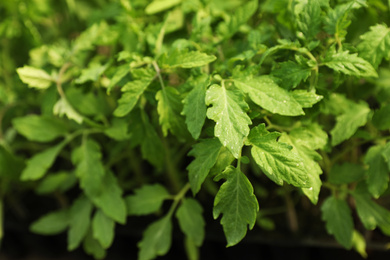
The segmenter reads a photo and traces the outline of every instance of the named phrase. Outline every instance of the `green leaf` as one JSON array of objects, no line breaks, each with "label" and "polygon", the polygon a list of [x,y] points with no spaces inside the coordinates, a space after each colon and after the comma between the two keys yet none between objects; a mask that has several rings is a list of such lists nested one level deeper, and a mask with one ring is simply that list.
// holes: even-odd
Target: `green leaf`
[{"label": "green leaf", "polygon": [[361,233],[360,233],[356,230],[354,230],[353,234],[352,243],[354,248],[363,258],[367,258],[366,246],[366,242],[365,239]]},{"label": "green leaf", "polygon": [[31,141],[48,142],[65,135],[67,133],[67,129],[66,125],[60,120],[54,117],[43,116],[33,115],[29,115],[27,116],[14,118],[12,121],[13,125],[17,131]]},{"label": "green leaf", "polygon": [[161,125],[164,136],[167,136],[168,130],[177,137],[184,139],[188,136],[188,131],[186,126],[185,121],[181,113],[183,106],[179,92],[175,88],[171,87],[165,87],[164,89],[157,91],[156,98],[158,102],[157,109],[159,116],[159,121]]},{"label": "green leaf", "polygon": [[39,184],[36,188],[36,193],[39,194],[45,194],[54,193],[58,191],[60,192],[64,192],[75,185],[77,181],[76,176],[72,173],[63,171],[58,173],[52,174],[47,175]]},{"label": "green leaf", "polygon": [[322,131],[321,126],[315,123],[312,123],[312,124],[298,128],[293,129],[289,134],[294,140],[294,143],[310,148],[311,150],[324,149],[328,141],[328,137],[327,133],[323,130]]},{"label": "green leaf", "polygon": [[90,224],[90,218],[93,208],[91,203],[88,198],[83,196],[75,200],[70,210],[69,228],[68,235],[68,250],[71,251],[77,248],[87,234]]},{"label": "green leaf", "polygon": [[210,169],[209,176],[214,176],[223,172],[235,159],[235,158],[232,154],[226,147],[222,147],[218,155],[217,160],[213,167]]},{"label": "green leaf", "polygon": [[[25,166],[24,160],[23,159],[16,156],[2,145],[0,145],[0,179],[6,180],[9,179],[19,180],[20,176],[20,174]],[[7,193],[6,189],[5,187],[2,191],[3,194]],[[7,185],[9,189],[10,187],[11,189],[11,185]],[[2,183],[6,183],[5,181]]]},{"label": "green leaf", "polygon": [[94,258],[97,259],[104,259],[106,256],[106,252],[102,246],[101,245],[99,241],[94,238],[93,237],[93,233],[91,228],[90,228],[84,240],[83,247],[84,251],[88,254],[93,255]]},{"label": "green leaf", "polygon": [[299,30],[304,34],[306,39],[310,40],[316,37],[320,30],[321,22],[321,9],[319,0],[308,0],[302,1],[295,7],[295,12],[298,17],[298,21],[297,22]]},{"label": "green leaf", "polygon": [[197,51],[192,51],[175,49],[174,51],[173,51],[166,57],[162,60],[162,67],[165,68],[179,68],[177,67],[186,68],[190,68],[203,66],[208,64],[216,60],[216,57],[213,55],[208,55],[208,54]]},{"label": "green leaf", "polygon": [[101,21],[92,25],[86,30],[81,33],[80,36],[75,39],[72,50],[73,57],[81,56],[79,52],[93,49],[95,45],[99,45],[103,46],[108,45],[115,43],[118,37],[118,33],[110,28],[106,21],[102,20]]},{"label": "green leaf", "polygon": [[96,196],[90,196],[93,203],[105,213],[109,217],[121,224],[125,224],[126,218],[127,213],[125,200],[121,197],[123,192],[121,188],[118,184],[118,180],[111,172],[107,172],[102,181],[102,185],[103,187],[101,193]]},{"label": "green leaf", "polygon": [[4,230],[3,225],[4,221],[3,223],[4,214],[3,211],[4,213],[3,199],[0,199],[0,243],[2,242],[4,235]]},{"label": "green leaf", "polygon": [[232,246],[238,243],[245,237],[248,225],[250,230],[253,228],[256,221],[256,217],[259,207],[257,200],[253,192],[253,188],[250,182],[244,174],[239,170],[231,166],[229,166],[224,172],[216,176],[215,180],[218,181],[222,179],[227,179],[221,186],[215,198],[213,212],[214,219],[217,219],[220,214],[222,214],[221,222],[227,241],[227,247]]},{"label": "green leaf", "polygon": [[145,10],[146,14],[150,14],[149,15],[164,11],[173,7],[181,3],[183,1],[181,0],[153,0],[146,8]]},{"label": "green leaf", "polygon": [[297,128],[291,131],[288,135],[284,133],[282,135],[279,139],[280,142],[284,142],[292,145],[302,159],[303,160],[303,164],[306,169],[307,175],[312,187],[306,188],[302,188],[303,193],[310,199],[313,204],[317,204],[318,198],[322,183],[320,178],[320,174],[322,174],[322,170],[316,161],[323,159],[318,153],[313,150],[317,149],[322,148],[326,145],[327,136],[325,132],[323,132],[319,126],[314,124],[307,127],[303,127]]},{"label": "green leaf", "polygon": [[390,121],[388,116],[390,113],[390,104],[389,104],[382,107],[378,110],[376,110],[374,114],[372,119],[372,123],[380,130],[385,130],[390,129]]},{"label": "green leaf", "polygon": [[199,249],[191,239],[186,236],[184,242],[185,249],[187,256],[188,260],[199,260],[200,258],[200,254]]},{"label": "green leaf", "polygon": [[53,113],[54,115],[58,115],[61,117],[65,114],[68,118],[73,120],[79,124],[81,124],[83,121],[83,116],[78,113],[70,104],[66,98],[63,97],[58,100],[58,102],[54,105],[53,109]]},{"label": "green leaf", "polygon": [[383,158],[384,158],[386,163],[387,163],[389,171],[390,171],[390,142],[388,142],[385,146],[383,151],[382,154]]},{"label": "green leaf", "polygon": [[280,50],[286,49],[289,50],[293,49],[294,50],[298,50],[302,53],[306,53],[309,51],[305,48],[300,48],[300,46],[299,42],[295,41],[296,42],[291,42],[290,40],[282,39],[280,40],[278,40],[278,45],[272,47],[266,50],[263,54],[259,62],[259,66],[262,65],[265,60],[268,56],[273,54]]},{"label": "green leaf", "polygon": [[122,87],[122,91],[124,92],[121,97],[118,101],[118,107],[114,110],[114,115],[118,117],[122,117],[128,114],[133,109],[141,95],[143,94],[146,89],[150,84],[152,82],[153,78],[146,77],[141,79],[128,82],[127,84]]},{"label": "green leaf", "polygon": [[385,146],[381,146],[371,146],[367,152],[364,158],[364,163],[368,165],[367,176],[366,182],[367,182],[369,192],[373,195],[373,197],[377,198],[385,192],[388,187],[389,179],[389,169],[386,164],[385,159],[382,155],[385,150]]},{"label": "green leaf", "polygon": [[295,90],[291,92],[291,93],[294,99],[304,108],[309,108],[323,99],[323,96],[319,95],[318,96],[315,92],[303,90]]},{"label": "green leaf", "polygon": [[240,28],[240,26],[245,24],[255,13],[258,7],[258,1],[255,0],[251,1],[242,6],[237,7],[232,14],[226,17],[228,20],[219,24],[218,29],[219,34],[220,34],[226,39],[227,39],[234,35]]},{"label": "green leaf", "polygon": [[86,93],[80,88],[72,87],[68,87],[65,92],[65,95],[68,101],[70,106],[76,111],[83,115],[90,116],[100,116],[105,115],[111,112],[111,108],[109,108],[105,98],[102,93],[86,92]]},{"label": "green leaf", "polygon": [[311,68],[307,66],[300,64],[297,63],[293,61],[286,61],[288,62],[284,62],[280,63],[280,67],[272,71],[272,75],[282,80],[281,85],[284,89],[289,89],[297,87],[302,81],[306,81],[307,79],[311,74]]},{"label": "green leaf", "polygon": [[375,68],[379,68],[378,67],[384,57],[387,61],[390,57],[388,50],[390,49],[390,29],[384,24],[378,24],[370,27],[370,31],[360,36],[361,41],[357,47],[359,51],[359,56],[370,62]]},{"label": "green leaf", "polygon": [[141,118],[142,126],[144,137],[141,144],[141,149],[142,157],[150,162],[150,163],[158,168],[162,168],[164,163],[164,148],[161,140],[153,125],[149,121],[149,119],[145,111],[141,111]]},{"label": "green leaf", "polygon": [[328,15],[325,20],[325,28],[324,26],[325,31],[329,34],[334,35],[341,41],[344,39],[347,33],[347,29],[351,22],[351,19],[349,19],[349,14],[352,9],[361,7],[361,4],[356,1],[351,1],[351,2],[344,4],[337,5],[335,9],[328,12]]},{"label": "green leaf", "polygon": [[206,139],[194,145],[192,149],[188,154],[188,156],[192,156],[196,158],[189,164],[187,168],[192,191],[194,195],[197,194],[201,187],[201,186],[208,175],[211,169],[216,163],[221,150],[222,146],[218,139],[214,138],[212,139]]},{"label": "green leaf", "polygon": [[125,198],[127,206],[127,213],[130,215],[145,215],[153,213],[159,210],[163,204],[164,200],[172,198],[171,196],[164,186],[157,184],[151,185],[144,185],[140,188],[135,190],[135,194],[128,196]]},{"label": "green leaf", "polygon": [[277,142],[277,139],[280,135],[280,133],[267,131],[264,124],[260,124],[259,126],[252,128],[247,140],[247,145],[252,145],[251,152],[252,156],[263,172],[273,181],[279,185],[282,185],[284,181],[297,187],[306,188],[311,188],[312,186],[304,165],[304,161],[300,155],[289,145],[281,142]]},{"label": "green leaf", "polygon": [[366,229],[371,230],[375,229],[378,225],[382,230],[382,231],[390,229],[390,211],[371,200],[370,195],[365,185],[358,185],[355,190],[352,194],[356,202],[356,209],[359,217],[363,224]]},{"label": "green leaf", "polygon": [[89,81],[93,81],[94,82],[98,80],[100,76],[104,73],[107,68],[109,64],[102,65],[98,63],[90,63],[88,66],[88,68],[82,69],[80,77],[76,78],[75,81],[76,84],[82,84]]},{"label": "green leaf", "polygon": [[206,110],[207,110],[205,101],[206,95],[206,90],[209,85],[210,80],[207,75],[204,75],[194,80],[193,88],[188,94],[183,101],[184,105],[183,109],[182,114],[186,116],[185,122],[189,131],[194,139],[198,139],[200,135],[203,126],[206,118]]},{"label": "green leaf", "polygon": [[16,69],[19,76],[23,83],[28,84],[29,87],[34,88],[41,89],[45,89],[50,88],[51,84],[55,82],[55,79],[46,72],[43,70],[39,69],[29,66],[25,66],[21,68]]},{"label": "green leaf", "polygon": [[223,145],[228,148],[235,158],[239,157],[243,145],[244,139],[249,133],[249,125],[251,121],[246,112],[249,108],[242,95],[239,91],[227,89],[225,87],[214,84],[206,91],[206,105],[213,105],[207,109],[207,117],[215,121],[216,123],[214,133],[219,139]]},{"label": "green leaf", "polygon": [[122,190],[118,185],[116,177],[110,172],[105,172],[101,159],[100,145],[91,139],[89,139],[83,142],[82,146],[75,150],[72,155],[72,161],[77,164],[76,175],[80,180],[80,186],[91,201],[107,215],[119,223],[124,224],[126,220],[126,206],[122,196]]},{"label": "green leaf", "polygon": [[112,125],[108,128],[104,130],[104,133],[109,137],[115,140],[120,141],[126,140],[129,139],[130,135],[128,133],[128,120],[116,118],[113,118],[112,123]]},{"label": "green leaf", "polygon": [[371,110],[365,102],[361,101],[360,103],[351,102],[348,108],[340,115],[336,117],[336,124],[332,130],[330,131],[332,136],[332,146],[335,146],[348,139],[356,132],[359,127],[364,126],[367,122],[367,120]]},{"label": "green leaf", "polygon": [[196,246],[200,247],[202,245],[205,235],[205,228],[204,230],[205,222],[202,215],[203,209],[199,202],[194,199],[188,198],[189,199],[184,199],[176,212],[176,216],[179,222],[180,227],[186,236],[194,242]]},{"label": "green leaf", "polygon": [[58,144],[39,153],[37,153],[31,158],[27,162],[26,168],[22,172],[21,176],[21,180],[25,181],[32,180],[36,180],[42,178],[50,167],[52,166],[56,158],[65,145],[65,141]]},{"label": "green leaf", "polygon": [[236,86],[244,92],[248,94],[252,101],[263,108],[273,113],[289,116],[293,116],[304,115],[301,105],[292,97],[290,93],[283,89],[278,86],[271,77],[267,76],[262,76],[249,79],[235,79],[234,81]]},{"label": "green leaf", "polygon": [[91,198],[101,193],[103,184],[102,180],[105,174],[104,167],[101,160],[102,156],[99,144],[91,139],[87,139],[89,140],[84,141],[78,149],[73,152],[72,157],[73,162],[77,164],[76,171],[75,170],[76,175],[80,180],[80,184],[81,188],[85,191],[87,195]]},{"label": "green leaf", "polygon": [[129,64],[125,64],[117,67],[116,68],[115,74],[113,76],[110,80],[110,82],[107,88],[107,94],[110,94],[112,89],[113,88],[114,88],[116,84],[117,84],[130,72],[130,68]]},{"label": "green leaf", "polygon": [[354,228],[353,221],[350,209],[346,201],[331,196],[326,199],[321,208],[322,214],[322,218],[326,223],[326,228],[329,234],[333,234],[338,242],[346,248],[349,249],[352,247],[352,243],[353,233]]},{"label": "green leaf", "polygon": [[30,231],[38,234],[47,235],[55,235],[60,233],[66,230],[66,229],[70,223],[69,218],[69,211],[67,210],[59,210],[61,211],[57,211],[51,212],[41,217],[30,225]]},{"label": "green leaf", "polygon": [[378,77],[377,73],[373,66],[367,61],[362,58],[358,57],[356,53],[351,55],[348,51],[339,52],[328,54],[322,62],[322,64],[338,72],[344,73],[344,74],[353,76],[362,77]]},{"label": "green leaf", "polygon": [[347,163],[339,164],[341,165],[337,164],[334,165],[329,173],[329,177],[328,180],[330,183],[338,185],[347,184],[361,180],[364,176],[365,175],[363,167],[361,165],[345,162]]},{"label": "green leaf", "polygon": [[168,215],[156,221],[149,225],[145,231],[144,231],[142,240],[138,243],[139,251],[138,260],[149,260],[153,259],[157,256],[165,255],[169,250],[171,246],[172,234],[172,222],[169,214]]},{"label": "green leaf", "polygon": [[115,222],[110,218],[103,213],[103,211],[99,210],[95,213],[95,214],[92,221],[93,238],[94,238],[100,242],[101,246],[105,249],[109,248],[114,240],[114,236]]}]

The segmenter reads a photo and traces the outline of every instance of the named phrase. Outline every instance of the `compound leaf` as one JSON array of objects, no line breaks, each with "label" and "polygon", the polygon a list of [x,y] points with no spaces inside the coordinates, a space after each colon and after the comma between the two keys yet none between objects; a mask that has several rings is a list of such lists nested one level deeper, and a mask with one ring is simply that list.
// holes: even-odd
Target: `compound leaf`
[{"label": "compound leaf", "polygon": [[322,214],[322,218],[326,223],[326,228],[329,234],[333,234],[338,242],[348,249],[352,248],[352,244],[353,232],[354,228],[353,221],[350,209],[346,201],[331,196],[324,202],[321,208]]},{"label": "compound leaf", "polygon": [[297,187],[306,188],[311,188],[312,184],[309,179],[302,158],[293,148],[293,147],[285,143],[279,142],[277,140],[281,133],[273,132],[271,133],[267,131],[264,124],[260,124],[259,126],[252,128],[246,144],[252,146],[251,153],[255,161],[260,167],[263,172],[273,181],[281,186],[284,181]]},{"label": "compound leaf", "polygon": [[242,95],[239,91],[235,90],[226,89],[225,86],[220,86],[215,84],[210,87],[206,93],[206,105],[213,105],[207,109],[207,117],[215,121],[216,123],[214,132],[216,137],[218,137],[222,144],[229,149],[235,158],[238,158],[242,148],[244,139],[249,133],[249,125],[251,121],[249,117],[246,113],[248,106],[244,100]]},{"label": "compound leaf", "polygon": [[171,219],[169,215],[168,215],[156,221],[149,225],[145,231],[144,231],[142,240],[138,243],[139,251],[138,260],[149,260],[153,259],[157,256],[165,255],[169,250],[171,246],[172,234],[172,223]]},{"label": "compound leaf", "polygon": [[248,79],[235,79],[234,81],[236,86],[244,92],[248,94],[252,101],[263,108],[277,114],[289,116],[295,116],[304,115],[301,105],[291,96],[289,92],[284,89],[279,87],[270,76],[261,76]]},{"label": "compound leaf", "polygon": [[227,246],[232,246],[236,244],[245,237],[248,225],[250,230],[253,228],[256,221],[256,217],[259,206],[256,198],[253,192],[253,188],[250,182],[244,174],[239,170],[231,166],[229,166],[224,172],[216,176],[215,180],[226,179],[226,180],[221,186],[215,198],[213,212],[214,219],[218,218],[219,215],[222,214],[221,222],[227,241]]},{"label": "compound leaf", "polygon": [[189,198],[183,200],[181,204],[176,213],[176,216],[179,222],[180,227],[184,234],[195,243],[198,247],[202,245],[205,235],[205,228],[204,230],[205,222],[202,215],[203,209],[199,202],[194,199]]},{"label": "compound leaf", "polygon": [[144,215],[153,213],[157,211],[161,208],[163,201],[171,197],[169,193],[165,188],[165,187],[159,184],[155,184],[151,185],[145,185],[140,188],[135,190],[135,194],[128,196],[125,198],[127,206],[127,211],[129,215]]},{"label": "compound leaf", "polygon": [[211,169],[216,163],[221,150],[222,146],[219,140],[215,138],[211,139],[206,139],[201,141],[193,146],[192,150],[188,154],[189,156],[193,156],[196,158],[188,165],[187,169],[189,172],[189,179],[192,191],[194,195],[200,190],[201,186],[208,175]]}]

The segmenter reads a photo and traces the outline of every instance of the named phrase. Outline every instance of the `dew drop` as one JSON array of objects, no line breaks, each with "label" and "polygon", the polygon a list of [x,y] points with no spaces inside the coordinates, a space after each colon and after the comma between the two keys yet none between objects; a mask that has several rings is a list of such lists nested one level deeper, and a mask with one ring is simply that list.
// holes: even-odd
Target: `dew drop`
[{"label": "dew drop", "polygon": [[313,190],[313,187],[309,187],[311,188],[308,188],[308,190]]}]

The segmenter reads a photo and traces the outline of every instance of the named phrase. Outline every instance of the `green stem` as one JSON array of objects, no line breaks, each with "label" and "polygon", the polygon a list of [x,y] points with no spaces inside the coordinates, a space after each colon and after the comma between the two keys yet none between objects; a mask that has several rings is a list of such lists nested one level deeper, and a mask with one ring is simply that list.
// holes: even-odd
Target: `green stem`
[{"label": "green stem", "polygon": [[266,128],[267,130],[272,129],[274,129],[280,132],[285,132],[283,131],[288,130],[287,128],[285,129],[284,127],[277,125],[273,124],[269,119],[267,116],[264,116],[263,118],[266,122],[268,126]]},{"label": "green stem", "polygon": [[1,249],[1,244],[4,233],[3,230],[3,199],[4,198],[0,197],[0,247]]},{"label": "green stem", "polygon": [[163,79],[161,75],[161,70],[158,65],[156,61],[153,61],[152,64],[156,72],[158,79],[159,77],[160,84],[163,90],[165,89],[165,85]]},{"label": "green stem", "polygon": [[190,189],[190,185],[188,182],[173,198],[173,204],[172,204],[168,213],[167,216],[171,217],[173,214],[178,205],[179,202],[183,199],[185,195],[188,191]]},{"label": "green stem", "polygon": [[165,158],[166,171],[169,182],[174,192],[176,192],[180,190],[181,185],[179,176],[177,170],[176,165],[173,164],[173,160],[171,154],[166,138],[162,138],[163,148],[164,146],[164,151],[166,159]]}]

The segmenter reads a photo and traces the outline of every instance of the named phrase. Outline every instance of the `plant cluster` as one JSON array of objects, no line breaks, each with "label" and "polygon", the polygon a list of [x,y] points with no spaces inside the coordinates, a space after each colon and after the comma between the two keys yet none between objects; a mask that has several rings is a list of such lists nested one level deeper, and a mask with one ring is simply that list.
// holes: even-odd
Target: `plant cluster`
[{"label": "plant cluster", "polygon": [[[20,0],[0,2],[1,65],[0,69],[0,241],[3,236],[2,222],[11,198],[34,190],[38,200],[42,196],[55,198],[57,205],[31,224],[31,232],[47,235],[67,232],[69,251],[81,247],[97,259],[104,258],[114,239],[117,225],[131,224],[129,217],[151,215],[156,219],[145,228],[139,244],[138,259],[145,260],[166,254],[170,250],[174,220],[185,236],[184,244],[189,259],[197,259],[206,233],[203,206],[211,206],[213,218],[221,222],[228,246],[237,245],[254,226],[265,229],[273,228],[272,216],[266,214],[272,192],[286,198],[286,209],[295,214],[292,195],[300,201],[307,200],[320,209],[321,217],[328,233],[347,249],[355,248],[362,256],[366,256],[364,232],[378,228],[390,237],[389,185],[390,159],[390,51],[389,4],[379,0],[271,0],[261,1],[230,0],[107,0],[83,1]],[[291,230],[298,229],[293,220]]]}]

